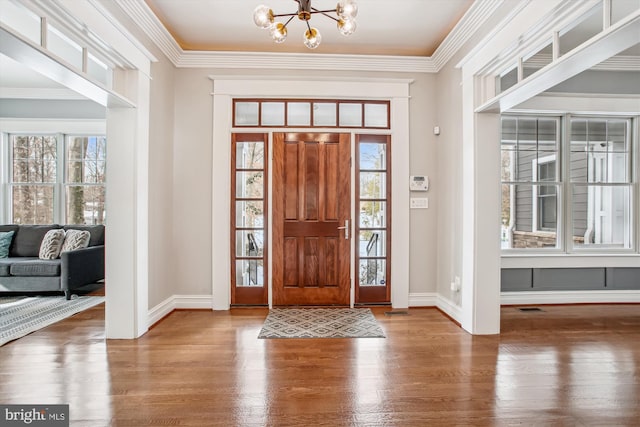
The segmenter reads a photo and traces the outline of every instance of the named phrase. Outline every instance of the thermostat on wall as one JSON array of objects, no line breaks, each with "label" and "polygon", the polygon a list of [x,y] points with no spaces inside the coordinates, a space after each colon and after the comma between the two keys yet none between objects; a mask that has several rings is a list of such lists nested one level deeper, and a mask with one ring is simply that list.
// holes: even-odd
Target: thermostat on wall
[{"label": "thermostat on wall", "polygon": [[426,176],[410,176],[410,191],[428,191],[429,187],[429,178]]}]

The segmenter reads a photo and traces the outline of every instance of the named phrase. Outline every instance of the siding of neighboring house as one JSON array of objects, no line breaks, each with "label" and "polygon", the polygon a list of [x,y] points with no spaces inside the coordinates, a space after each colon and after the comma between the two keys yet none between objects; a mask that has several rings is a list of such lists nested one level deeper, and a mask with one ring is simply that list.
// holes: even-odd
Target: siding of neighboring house
[{"label": "siding of neighboring house", "polygon": [[[586,186],[574,186],[572,195],[573,199],[572,215],[573,217],[573,237],[583,237],[587,227],[587,204],[588,190]],[[570,178],[572,182],[587,182],[587,156],[586,152],[575,153],[571,153]]]},{"label": "siding of neighboring house", "polygon": [[[534,187],[527,185],[516,185],[515,206],[515,231],[524,232],[533,232],[533,201]],[[587,186],[575,186],[573,189],[573,202],[572,206],[573,232],[574,237],[582,238],[587,228]],[[572,182],[587,182],[587,168],[586,153],[572,153],[570,174]],[[532,169],[537,153],[533,152],[519,151],[517,158],[518,175],[520,179],[528,180],[533,178],[533,173]]]},{"label": "siding of neighboring house", "polygon": [[[516,185],[515,210],[515,231],[533,232],[532,224],[533,218],[532,212],[533,206],[533,187],[529,185]],[[522,180],[532,180],[533,175],[532,167],[532,163],[538,153],[534,151],[529,152],[525,151],[518,151],[517,157],[518,178]]]}]

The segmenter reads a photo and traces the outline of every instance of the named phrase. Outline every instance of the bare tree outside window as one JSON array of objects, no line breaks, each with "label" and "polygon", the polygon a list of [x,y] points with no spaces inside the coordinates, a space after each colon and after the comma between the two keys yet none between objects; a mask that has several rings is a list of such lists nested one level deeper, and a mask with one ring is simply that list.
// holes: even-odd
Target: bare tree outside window
[{"label": "bare tree outside window", "polygon": [[67,143],[67,177],[66,181],[67,195],[67,222],[75,224],[103,224],[105,220],[105,194],[104,187],[106,180],[106,141],[105,137],[85,136],[71,136]]},{"label": "bare tree outside window", "polygon": [[236,287],[251,286],[264,286],[264,237],[265,217],[264,213],[265,203],[265,159],[264,155],[265,147],[264,142],[258,141],[235,141],[235,181],[236,185],[235,198],[235,209],[236,283]]},{"label": "bare tree outside window", "polygon": [[387,143],[367,142],[360,142],[359,147],[359,197],[360,209],[358,245],[359,271],[359,286],[386,286],[386,233],[387,222],[386,218],[387,210]]},{"label": "bare tree outside window", "polygon": [[47,224],[53,222],[54,202],[54,187],[56,180],[56,166],[57,140],[55,136],[35,135],[15,135],[11,137],[12,159],[12,217],[14,223],[25,224]]},{"label": "bare tree outside window", "polygon": [[[22,224],[46,224],[55,223],[78,224],[105,224],[106,145],[106,138],[102,136],[68,136],[63,158],[58,158],[58,137],[54,135],[10,135],[11,162],[10,177],[10,186],[12,222]],[[61,210],[67,217],[59,218]],[[64,206],[64,210],[55,206]]]}]

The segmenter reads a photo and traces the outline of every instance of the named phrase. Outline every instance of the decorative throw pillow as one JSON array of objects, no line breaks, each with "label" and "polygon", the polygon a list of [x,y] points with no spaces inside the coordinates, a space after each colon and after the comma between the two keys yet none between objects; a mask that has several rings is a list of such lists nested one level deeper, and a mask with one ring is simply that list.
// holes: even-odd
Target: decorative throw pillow
[{"label": "decorative throw pillow", "polygon": [[49,230],[45,235],[43,239],[40,247],[39,256],[40,259],[56,259],[59,255],[64,241],[65,235],[65,231],[62,229],[55,229],[53,230]]},{"label": "decorative throw pillow", "polygon": [[7,232],[0,232],[0,258],[7,258],[9,253],[9,249],[11,245],[14,233],[14,231],[9,231]]},{"label": "decorative throw pillow", "polygon": [[62,247],[60,253],[74,250],[87,247],[89,243],[91,237],[90,232],[85,230],[81,230],[69,229],[66,233]]}]

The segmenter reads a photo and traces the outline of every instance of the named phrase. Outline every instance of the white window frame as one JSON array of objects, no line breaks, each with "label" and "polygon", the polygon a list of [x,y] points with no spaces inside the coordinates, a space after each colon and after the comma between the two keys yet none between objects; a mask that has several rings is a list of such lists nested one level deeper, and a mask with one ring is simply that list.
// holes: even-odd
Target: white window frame
[{"label": "white window frame", "polygon": [[[57,136],[56,182],[54,186],[54,202],[53,223],[66,224],[66,167],[65,162],[67,138],[71,136],[106,136],[106,121],[102,120],[46,120],[0,119],[0,162],[1,166],[0,181],[0,223],[12,223],[12,188],[11,177],[12,165],[11,135],[53,135]],[[99,185],[107,186],[107,181]]]},{"label": "white window frame", "polygon": [[[640,237],[637,232],[639,224],[636,205],[637,204],[640,173],[638,169],[640,165],[640,146],[638,126],[640,122],[640,116],[617,115],[613,114],[591,115],[565,115],[566,124],[566,145],[568,154],[566,162],[567,168],[571,161],[570,151],[571,125],[571,119],[597,120],[618,119],[627,121],[627,132],[629,152],[627,160],[628,182],[590,182],[584,183],[588,190],[588,198],[595,197],[597,187],[629,187],[628,201],[624,200],[630,209],[624,212],[624,241],[623,245],[628,247],[623,248],[596,243],[597,244],[579,246],[574,243],[572,234],[573,224],[573,218],[570,214],[565,217],[568,225],[565,237],[567,243],[567,253],[576,254],[604,254],[608,255],[640,253]],[[567,179],[568,206],[572,203],[573,187],[574,183]],[[585,230],[585,238],[589,229]],[[592,214],[588,208],[588,215]],[[565,145],[563,140],[563,150]]]},{"label": "white window frame", "polygon": [[[558,153],[532,160],[532,184],[534,188],[532,192],[532,232],[546,232],[538,228],[538,201],[537,168],[538,164],[554,160],[559,174],[555,182],[550,182],[549,185],[557,185],[557,224],[556,229],[557,243],[555,248],[538,249],[534,248],[505,248],[501,249],[502,256],[534,256],[542,254],[557,255],[600,255],[611,256],[619,254],[635,254],[639,252],[640,236],[638,232],[639,222],[637,211],[637,201],[640,196],[640,173],[639,169],[640,163],[640,116],[619,115],[615,114],[583,115],[574,115],[567,113],[556,115],[537,113],[514,113],[513,116],[520,117],[542,118],[557,117],[563,130],[560,137]],[[571,150],[571,120],[576,118],[585,119],[615,119],[628,120],[629,155],[628,159],[629,183],[584,183],[588,187],[603,185],[612,187],[617,186],[630,188],[628,205],[630,210],[624,212],[625,228],[625,246],[628,242],[629,248],[609,247],[605,245],[579,246],[573,243],[573,216],[572,212],[573,196],[572,188],[575,183],[570,180]],[[511,214],[512,222],[515,214],[514,200],[511,200]],[[505,182],[501,181],[500,185],[509,184],[520,184],[515,181]],[[514,224],[509,224],[509,233],[512,229]]]}]

